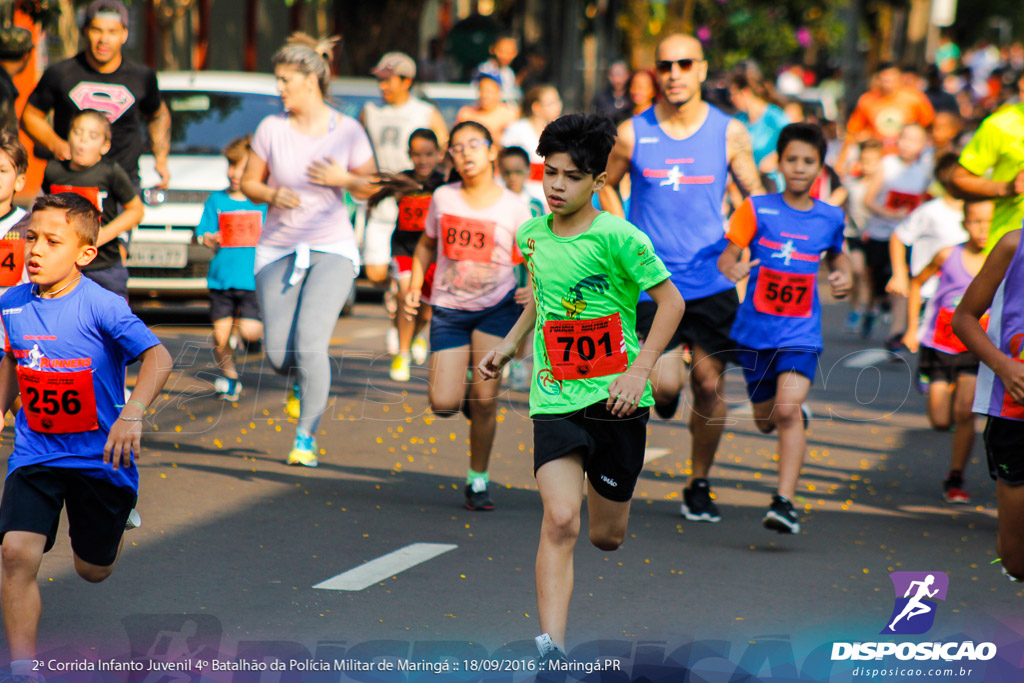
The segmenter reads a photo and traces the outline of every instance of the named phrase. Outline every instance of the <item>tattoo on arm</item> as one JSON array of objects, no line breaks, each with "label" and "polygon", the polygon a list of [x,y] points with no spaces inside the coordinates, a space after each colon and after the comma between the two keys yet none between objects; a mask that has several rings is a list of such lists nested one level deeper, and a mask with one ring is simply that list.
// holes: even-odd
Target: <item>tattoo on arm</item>
[{"label": "tattoo on arm", "polygon": [[165,104],[161,104],[160,108],[156,111],[149,122],[148,129],[150,137],[153,155],[158,157],[165,156],[169,153],[171,132],[171,118],[168,110]]},{"label": "tattoo on arm", "polygon": [[737,185],[745,196],[753,196],[765,194],[757,167],[754,161],[749,134],[742,124],[737,121],[731,122],[727,131],[727,152],[729,160],[729,168]]}]

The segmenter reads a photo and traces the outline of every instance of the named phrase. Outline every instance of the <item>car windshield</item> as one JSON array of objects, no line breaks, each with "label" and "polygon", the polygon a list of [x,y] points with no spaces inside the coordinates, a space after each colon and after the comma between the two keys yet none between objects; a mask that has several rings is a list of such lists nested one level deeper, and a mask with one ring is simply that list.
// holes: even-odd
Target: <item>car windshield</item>
[{"label": "car windshield", "polygon": [[223,148],[233,139],[246,133],[254,133],[261,120],[267,116],[283,111],[280,97],[275,95],[195,91],[172,91],[161,92],[170,110],[172,122],[171,139],[171,154],[186,155],[220,155]]}]

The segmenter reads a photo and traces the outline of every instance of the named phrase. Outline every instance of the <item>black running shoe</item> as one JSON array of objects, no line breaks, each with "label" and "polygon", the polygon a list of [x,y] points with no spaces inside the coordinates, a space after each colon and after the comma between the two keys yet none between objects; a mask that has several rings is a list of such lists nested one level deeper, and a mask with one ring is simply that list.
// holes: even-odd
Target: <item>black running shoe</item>
[{"label": "black running shoe", "polygon": [[689,521],[707,522],[718,523],[721,518],[718,508],[712,499],[710,485],[706,479],[694,479],[691,486],[683,489],[683,502],[681,506],[681,514]]},{"label": "black running shoe", "polygon": [[680,394],[677,393],[671,400],[665,403],[658,403],[656,400],[654,408],[655,412],[661,419],[668,420],[673,418],[677,412],[680,400]]},{"label": "black running shoe", "polygon": [[474,491],[472,485],[468,484],[465,487],[465,496],[466,500],[465,505],[466,509],[474,511],[490,511],[494,509],[494,505],[490,497],[488,488],[486,487],[478,491]]},{"label": "black running shoe", "polygon": [[763,526],[767,529],[774,530],[781,534],[799,534],[800,526],[797,514],[791,502],[784,497],[774,494],[769,508],[763,520]]}]

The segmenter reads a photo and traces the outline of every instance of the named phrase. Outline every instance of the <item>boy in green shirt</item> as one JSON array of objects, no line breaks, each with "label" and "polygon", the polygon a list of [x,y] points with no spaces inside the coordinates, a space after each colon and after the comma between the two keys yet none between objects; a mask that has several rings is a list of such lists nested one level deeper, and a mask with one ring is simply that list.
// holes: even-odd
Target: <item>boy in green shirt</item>
[{"label": "boy in green shirt", "polygon": [[[516,240],[532,279],[534,297],[504,341],[483,359],[478,369],[485,378],[495,377],[512,358],[519,343],[535,328],[533,380],[530,395],[530,414],[534,421],[534,467],[544,511],[536,568],[539,619],[544,633],[536,639],[542,661],[564,658],[567,615],[573,584],[573,553],[579,530],[584,473],[588,498],[590,541],[605,552],[617,549],[625,539],[631,495],[643,466],[649,408],[654,404],[649,381],[650,371],[683,316],[684,302],[647,236],[632,224],[592,207],[592,197],[604,187],[606,162],[614,142],[615,128],[608,120],[596,115],[566,115],[546,126],[537,150],[545,159],[543,186],[552,214],[532,219],[517,230]],[[653,326],[641,349],[635,333],[636,304],[642,289],[659,305]]]}]

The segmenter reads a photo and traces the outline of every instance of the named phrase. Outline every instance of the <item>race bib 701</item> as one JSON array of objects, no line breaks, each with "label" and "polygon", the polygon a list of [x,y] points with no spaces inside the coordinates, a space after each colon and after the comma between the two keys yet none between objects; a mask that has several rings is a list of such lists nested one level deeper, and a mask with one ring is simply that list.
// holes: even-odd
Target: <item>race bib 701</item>
[{"label": "race bib 701", "polygon": [[616,314],[589,320],[563,320],[547,321],[543,327],[543,338],[553,376],[558,381],[599,377],[624,372],[629,365],[624,341],[620,314]]}]

